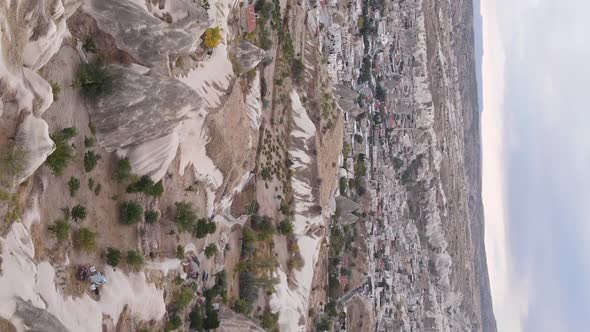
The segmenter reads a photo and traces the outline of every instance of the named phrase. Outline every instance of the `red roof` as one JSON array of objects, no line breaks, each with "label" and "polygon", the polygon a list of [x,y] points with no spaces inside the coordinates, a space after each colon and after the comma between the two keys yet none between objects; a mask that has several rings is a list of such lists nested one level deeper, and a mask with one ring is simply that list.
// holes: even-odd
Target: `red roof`
[{"label": "red roof", "polygon": [[251,4],[246,7],[246,23],[247,31],[248,33],[252,32],[256,29],[257,23],[254,5],[254,3]]}]

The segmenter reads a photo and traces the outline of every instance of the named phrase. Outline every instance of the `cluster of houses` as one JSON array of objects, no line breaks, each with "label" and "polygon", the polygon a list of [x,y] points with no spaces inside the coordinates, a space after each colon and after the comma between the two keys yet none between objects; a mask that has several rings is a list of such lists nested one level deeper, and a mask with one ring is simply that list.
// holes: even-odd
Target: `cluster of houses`
[{"label": "cluster of houses", "polygon": [[[434,294],[423,291],[435,287],[428,269],[428,251],[423,248],[415,221],[411,217],[407,203],[409,196],[402,173],[416,165],[410,165],[419,150],[417,140],[424,125],[419,119],[432,110],[432,102],[423,96],[430,93],[425,86],[426,76],[423,14],[418,1],[384,1],[379,9],[362,0],[350,0],[326,6],[326,17],[320,21],[324,24],[322,36],[329,74],[338,91],[345,118],[345,141],[350,149],[343,156],[343,166],[340,170],[340,177],[355,179],[354,166],[356,155],[365,154],[367,191],[371,199],[366,238],[368,246],[369,267],[367,283],[353,290],[373,303],[377,331],[427,331],[435,321],[428,317],[427,307]],[[367,81],[359,80],[365,58],[370,60],[371,74]],[[370,31],[366,42],[361,32],[363,26]],[[344,275],[341,284],[348,282]]]}]

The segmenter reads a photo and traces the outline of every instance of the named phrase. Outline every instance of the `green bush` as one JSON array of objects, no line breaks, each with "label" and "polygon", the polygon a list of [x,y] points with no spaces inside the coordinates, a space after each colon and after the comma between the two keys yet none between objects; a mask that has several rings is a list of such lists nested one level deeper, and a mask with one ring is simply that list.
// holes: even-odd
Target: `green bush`
[{"label": "green bush", "polygon": [[107,247],[106,256],[105,254],[107,264],[111,265],[111,266],[115,267],[119,264],[121,257],[121,253],[118,249],[110,247],[108,249]]},{"label": "green bush", "polygon": [[214,243],[210,243],[205,249],[204,252],[206,257],[209,258],[215,255],[215,253],[216,255],[218,250],[216,245]]},{"label": "green bush", "polygon": [[100,193],[102,188],[102,185],[99,183],[95,185],[94,192],[97,197]]},{"label": "green bush", "polygon": [[46,161],[47,166],[52,170],[55,175],[61,175],[71,160],[74,156],[74,148],[70,145],[69,140],[75,136],[76,132],[75,128],[64,128],[62,131],[54,133],[50,136],[54,142],[56,147],[54,152],[50,155],[48,157]]},{"label": "green bush", "polygon": [[86,252],[91,252],[95,250],[97,245],[97,234],[89,229],[84,227],[80,229],[76,234],[75,240],[75,244],[76,248],[80,249]]},{"label": "green bush", "polygon": [[181,231],[190,231],[194,226],[197,220],[197,216],[195,212],[192,207],[192,204],[188,202],[176,202],[175,204],[176,208],[175,221]]},{"label": "green bush", "polygon": [[95,184],[94,180],[93,178],[89,178],[88,183],[88,187],[90,191],[94,190]]},{"label": "green bush", "polygon": [[80,180],[72,176],[68,182],[69,192],[71,197],[74,197],[77,191],[79,190],[80,186]]},{"label": "green bush", "polygon": [[87,97],[94,100],[101,97],[109,95],[113,92],[113,84],[115,79],[115,75],[110,68],[98,62],[92,62],[90,63],[85,63],[81,64],[78,74],[77,84],[80,86],[82,94]]},{"label": "green bush", "polygon": [[285,235],[289,235],[293,233],[294,227],[293,223],[288,219],[285,219],[279,223],[278,230],[280,234]]},{"label": "green bush", "polygon": [[159,214],[158,211],[154,210],[148,210],[147,212],[146,210],[144,217],[146,222],[149,223],[153,223],[157,222],[159,218]]},{"label": "green bush", "polygon": [[134,270],[139,270],[144,264],[144,257],[140,254],[135,251],[131,250],[127,252],[126,261],[129,266]]},{"label": "green bush", "polygon": [[130,178],[132,174],[131,171],[131,166],[129,160],[126,158],[122,159],[120,159],[117,161],[113,175],[113,178],[116,182],[121,183],[125,181]]},{"label": "green bush", "polygon": [[87,215],[87,211],[85,207],[79,204],[78,204],[72,208],[71,212],[71,216],[74,221],[78,222],[85,219]]},{"label": "green bush", "polygon": [[140,221],[143,214],[143,207],[138,203],[134,201],[126,201],[119,204],[119,220],[121,224],[127,225],[131,225],[136,223]]},{"label": "green bush", "polygon": [[59,96],[61,91],[61,87],[59,83],[52,81],[49,82],[52,90],[53,100],[54,102],[59,100]]},{"label": "green bush", "polygon": [[60,220],[56,220],[53,224],[48,227],[49,231],[54,235],[58,242],[62,242],[68,239],[70,234],[70,224],[66,221],[62,219],[58,219]]},{"label": "green bush", "polygon": [[100,155],[91,150],[92,151],[87,151],[84,156],[84,166],[85,172],[91,172],[96,166],[98,161],[101,157]]}]

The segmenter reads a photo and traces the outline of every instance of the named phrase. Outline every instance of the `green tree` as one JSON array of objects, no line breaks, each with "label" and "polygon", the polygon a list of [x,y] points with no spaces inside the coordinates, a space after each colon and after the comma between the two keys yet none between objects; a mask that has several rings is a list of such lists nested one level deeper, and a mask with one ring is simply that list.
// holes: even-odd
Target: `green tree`
[{"label": "green tree", "polygon": [[73,197],[74,197],[77,191],[79,190],[80,186],[80,180],[72,176],[68,182],[69,191],[72,198]]},{"label": "green tree", "polygon": [[219,27],[215,27],[213,28],[209,28],[205,31],[203,39],[204,44],[205,48],[212,49],[218,46],[221,41],[222,37],[221,32],[221,28]]},{"label": "green tree", "polygon": [[300,82],[303,76],[304,71],[305,67],[301,58],[294,60],[291,65],[291,68],[292,74],[295,80],[296,81]]},{"label": "green tree", "polygon": [[264,311],[260,318],[261,322],[261,326],[268,331],[273,331],[278,330],[277,325],[278,327],[278,313],[272,313],[272,312],[268,306],[267,306]]},{"label": "green tree", "polygon": [[192,204],[188,202],[176,202],[175,204],[176,208],[175,221],[181,231],[188,231],[192,229],[195,224],[197,220],[197,216],[195,212],[192,207]]},{"label": "green tree", "polygon": [[190,287],[183,287],[182,289],[175,294],[174,299],[175,297],[174,304],[175,308],[179,310],[181,310],[187,307],[188,305],[192,300],[194,296],[194,290]]},{"label": "green tree", "polygon": [[126,261],[129,266],[134,270],[139,270],[144,264],[144,257],[136,251],[131,250],[127,252]]},{"label": "green tree", "polygon": [[49,231],[53,234],[58,242],[62,242],[67,240],[69,238],[70,232],[70,224],[66,221],[62,219],[58,219],[60,220],[56,220],[53,224],[48,227]]},{"label": "green tree", "polygon": [[116,77],[111,69],[103,64],[98,62],[92,62],[88,63],[82,63],[78,72],[77,84],[81,89],[82,94],[90,99],[95,100],[101,97],[109,95],[113,92],[113,84]]},{"label": "green tree", "polygon": [[92,151],[87,151],[84,156],[84,166],[85,172],[91,172],[96,166],[98,161],[101,157],[100,155],[91,150]]},{"label": "green tree", "polygon": [[209,330],[216,329],[219,327],[220,323],[217,310],[216,311],[210,302],[206,303],[206,307],[205,311],[206,313],[206,317],[203,325],[204,329]]},{"label": "green tree", "polygon": [[122,159],[120,159],[117,161],[113,175],[113,179],[118,183],[121,183],[125,181],[130,178],[132,174],[131,171],[131,166],[129,160],[126,158]]},{"label": "green tree", "polygon": [[194,229],[194,233],[197,238],[204,238],[207,234],[211,234],[215,233],[216,229],[216,224],[213,222],[208,222],[206,219],[202,218],[198,220],[196,225]]},{"label": "green tree", "polygon": [[294,227],[293,223],[288,219],[285,219],[279,223],[278,230],[280,234],[285,235],[289,235],[293,233]]},{"label": "green tree", "polygon": [[140,221],[143,214],[143,207],[138,203],[134,201],[126,201],[119,204],[119,220],[121,224],[127,225],[131,225],[136,223]]},{"label": "green tree", "polygon": [[215,253],[216,255],[218,250],[216,245],[214,243],[210,243],[205,249],[204,252],[206,257],[209,258],[215,255]]},{"label": "green tree", "polygon": [[90,148],[94,146],[96,142],[96,140],[94,136],[85,136],[84,140],[84,144],[86,148]]},{"label": "green tree", "polygon": [[27,164],[27,151],[23,148],[15,144],[10,144],[7,146],[0,147],[0,183],[7,182],[12,183],[19,176],[23,173]]},{"label": "green tree", "polygon": [[237,312],[245,315],[249,315],[248,314],[250,310],[250,305],[245,299],[241,298],[238,298],[234,303],[233,309]]},{"label": "green tree", "polygon": [[97,245],[97,234],[93,231],[88,228],[82,227],[84,228],[80,228],[76,234],[74,243],[77,248],[82,250],[86,252],[91,252],[95,250]]},{"label": "green tree", "polygon": [[183,259],[185,257],[185,253],[184,248],[182,245],[178,245],[176,251],[176,257],[179,259]]},{"label": "green tree", "polygon": [[149,210],[145,212],[145,216],[144,217],[146,222],[149,223],[153,223],[157,222],[160,216],[157,210]]},{"label": "green tree", "polygon": [[172,331],[178,329],[182,324],[182,320],[178,314],[177,313],[173,313],[169,318],[168,322],[167,322],[165,327],[166,331]]},{"label": "green tree", "polygon": [[258,233],[259,240],[267,240],[271,238],[274,233],[274,229],[271,218],[267,216],[263,216],[253,215],[251,218],[251,225],[254,230]]},{"label": "green tree", "polygon": [[108,249],[107,247],[106,256],[105,254],[107,264],[111,265],[111,266],[115,267],[119,264],[121,257],[121,253],[118,249],[110,247]]},{"label": "green tree", "polygon": [[74,150],[69,142],[76,134],[76,129],[71,127],[69,128],[65,128],[58,132],[51,134],[50,137],[55,143],[55,149],[53,153],[47,157],[46,162],[47,165],[52,171],[55,175],[61,175],[67,166],[69,162],[73,159],[74,154]]},{"label": "green tree", "polygon": [[78,204],[72,208],[71,212],[71,216],[74,220],[74,221],[78,222],[85,219],[87,215],[87,211],[85,207],[79,204]]},{"label": "green tree", "polygon": [[197,304],[193,308],[189,315],[190,327],[190,328],[198,331],[202,331],[203,329],[204,322],[203,315],[201,307]]}]

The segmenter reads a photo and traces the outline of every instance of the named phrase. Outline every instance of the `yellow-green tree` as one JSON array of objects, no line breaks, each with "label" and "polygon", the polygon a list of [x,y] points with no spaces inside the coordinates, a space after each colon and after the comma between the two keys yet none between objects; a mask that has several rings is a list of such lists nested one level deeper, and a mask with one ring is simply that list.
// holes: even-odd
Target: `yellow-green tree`
[{"label": "yellow-green tree", "polygon": [[218,46],[222,39],[220,27],[216,27],[214,28],[210,28],[205,31],[204,38],[204,44],[206,48],[211,49],[212,49]]}]

